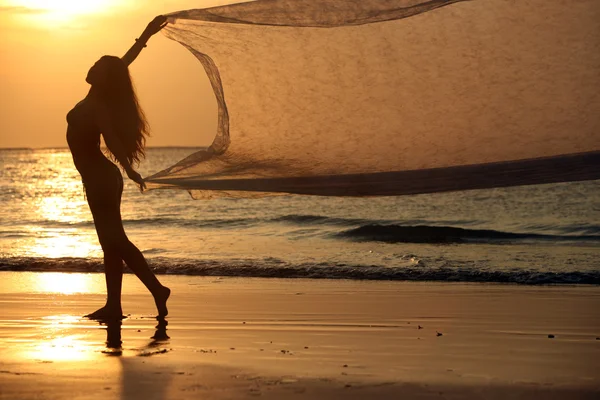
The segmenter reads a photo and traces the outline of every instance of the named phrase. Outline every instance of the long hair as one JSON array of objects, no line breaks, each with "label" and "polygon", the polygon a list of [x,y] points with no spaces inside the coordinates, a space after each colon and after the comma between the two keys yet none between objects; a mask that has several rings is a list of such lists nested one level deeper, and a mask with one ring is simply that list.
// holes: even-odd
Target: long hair
[{"label": "long hair", "polygon": [[[118,135],[126,154],[127,159],[130,165],[137,164],[145,157],[145,146],[146,138],[149,134],[149,127],[144,113],[139,104],[127,66],[120,58],[113,56],[103,56],[100,60],[104,68],[104,79],[95,85],[99,95],[109,111],[113,128]],[[117,161],[113,151],[107,143],[107,147],[113,159]]]}]

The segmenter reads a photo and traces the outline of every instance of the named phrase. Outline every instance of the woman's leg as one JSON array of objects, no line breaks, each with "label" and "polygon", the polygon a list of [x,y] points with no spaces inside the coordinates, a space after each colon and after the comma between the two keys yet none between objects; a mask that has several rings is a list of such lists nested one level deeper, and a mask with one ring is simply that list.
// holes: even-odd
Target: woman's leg
[{"label": "woman's leg", "polygon": [[121,308],[121,288],[123,281],[123,261],[117,252],[106,252],[104,255],[104,275],[106,279],[106,308],[114,313],[123,316],[123,311]]},{"label": "woman's leg", "polygon": [[[122,286],[123,262],[118,250],[113,244],[112,238],[119,236],[124,236],[120,213],[120,204],[123,187],[122,177],[116,166],[112,166],[103,174],[99,174],[96,178],[84,185],[87,200],[93,217],[96,230],[104,255],[105,276],[107,292],[107,298],[105,306],[85,316],[94,319],[122,319],[121,294]],[[118,221],[117,226],[112,221],[116,220]]]},{"label": "woman's leg", "polygon": [[164,317],[168,312],[166,304],[171,290],[161,284],[150,269],[140,250],[128,240],[124,230],[120,213],[120,203],[123,186],[121,174],[115,166],[116,173],[114,179],[104,179],[92,188],[86,187],[88,201],[93,217],[99,240],[105,255],[105,273],[107,289],[107,303],[105,307],[89,315],[92,319],[95,315],[108,314],[121,316],[122,261],[126,263],[153,295],[159,316]]},{"label": "woman's leg", "polygon": [[122,316],[121,297],[123,270],[123,262],[118,253],[113,253],[109,252],[104,254],[105,275],[107,290],[107,300],[106,307]]},{"label": "woman's leg", "polygon": [[105,306],[90,314],[86,315],[86,317],[94,319],[103,319],[107,320],[112,319],[122,319],[123,317],[121,303],[121,295],[123,268],[123,263],[121,258],[117,252],[107,250],[104,255],[105,276],[107,291],[107,298]]},{"label": "woman's leg", "polygon": [[143,255],[138,248],[125,237],[125,242],[118,243],[121,250],[120,255],[127,265],[136,275],[151,293],[153,295],[158,312],[158,317],[165,317],[168,313],[166,303],[170,295],[170,289],[162,285],[158,280],[155,275],[150,269]]},{"label": "woman's leg", "polygon": [[[96,319],[103,319],[122,318],[121,297],[121,291],[123,270],[122,259],[152,294],[156,305],[159,317],[167,316],[168,312],[166,303],[170,295],[170,289],[162,285],[150,269],[143,255],[135,245],[128,240],[124,233],[120,236],[117,229],[112,228],[112,232],[117,234],[110,239],[110,243],[107,243],[108,239],[100,239],[105,253],[105,272],[107,291],[107,301],[105,306],[91,314],[85,316]],[[101,225],[100,230],[104,233],[109,221],[104,221]]]},{"label": "woman's leg", "polygon": [[121,260],[123,260],[152,294],[158,311],[158,316],[163,317],[168,314],[166,303],[171,290],[162,285],[150,269],[141,251],[132,243],[128,239],[123,228],[120,215],[115,216],[114,212],[103,213],[103,218],[95,218],[99,239],[105,254],[105,273],[107,284],[107,305],[113,314],[120,309],[121,286],[123,270]]}]

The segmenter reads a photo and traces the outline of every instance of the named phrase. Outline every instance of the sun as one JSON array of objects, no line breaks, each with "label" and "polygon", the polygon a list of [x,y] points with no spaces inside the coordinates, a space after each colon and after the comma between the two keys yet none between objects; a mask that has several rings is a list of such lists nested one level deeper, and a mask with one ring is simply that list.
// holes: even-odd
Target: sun
[{"label": "sun", "polygon": [[43,11],[50,13],[69,15],[87,14],[96,12],[109,4],[110,0],[16,0],[14,3],[32,10]]},{"label": "sun", "polygon": [[51,25],[59,25],[70,22],[79,17],[85,15],[98,14],[114,6],[116,0],[12,0],[11,5],[27,10],[24,16],[34,20],[40,20]]}]

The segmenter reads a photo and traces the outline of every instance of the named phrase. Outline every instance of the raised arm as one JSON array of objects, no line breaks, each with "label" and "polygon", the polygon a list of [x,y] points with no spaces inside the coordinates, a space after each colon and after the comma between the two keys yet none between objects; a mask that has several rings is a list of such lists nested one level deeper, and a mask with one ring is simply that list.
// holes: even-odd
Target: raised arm
[{"label": "raised arm", "polygon": [[140,37],[136,39],[135,43],[127,52],[122,58],[123,62],[128,66],[135,60],[143,48],[146,47],[146,44],[150,37],[162,29],[167,23],[166,17],[162,16],[157,16],[150,22]]}]

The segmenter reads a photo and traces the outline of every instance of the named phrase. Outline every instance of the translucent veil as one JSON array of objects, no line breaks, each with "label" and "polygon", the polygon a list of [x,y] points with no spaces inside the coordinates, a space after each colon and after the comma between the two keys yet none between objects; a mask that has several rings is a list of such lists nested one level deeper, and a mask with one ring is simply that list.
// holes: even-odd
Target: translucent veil
[{"label": "translucent veil", "polygon": [[170,13],[165,35],[186,47],[201,63],[210,80],[218,103],[218,130],[211,146],[146,179],[149,188],[184,188],[199,198],[226,196],[246,197],[279,193],[345,196],[396,195],[567,181],[600,179],[600,36],[597,23],[600,13],[597,0],[561,1],[533,0],[512,1],[504,0],[261,0],[252,2]]}]

